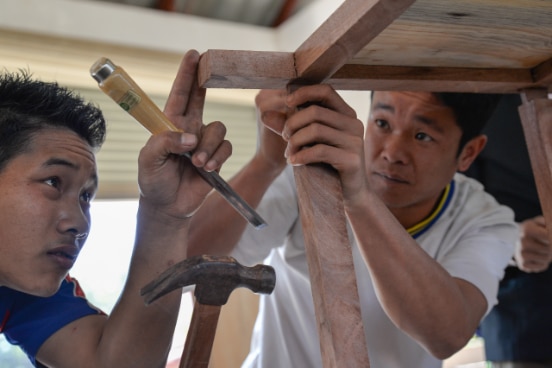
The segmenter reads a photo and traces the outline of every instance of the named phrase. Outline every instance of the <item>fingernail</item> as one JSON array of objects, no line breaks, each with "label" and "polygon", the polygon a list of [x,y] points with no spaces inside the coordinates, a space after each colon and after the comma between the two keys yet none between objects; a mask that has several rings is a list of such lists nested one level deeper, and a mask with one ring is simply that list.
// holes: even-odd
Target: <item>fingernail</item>
[{"label": "fingernail", "polygon": [[204,166],[205,171],[209,171],[208,172],[212,171],[216,169],[218,164],[216,160],[209,160]]},{"label": "fingernail", "polygon": [[183,133],[181,135],[181,143],[187,145],[195,144],[197,140],[197,138],[195,135]]},{"label": "fingernail", "polygon": [[200,162],[204,167],[207,159],[207,154],[204,152],[199,152],[196,157]]}]

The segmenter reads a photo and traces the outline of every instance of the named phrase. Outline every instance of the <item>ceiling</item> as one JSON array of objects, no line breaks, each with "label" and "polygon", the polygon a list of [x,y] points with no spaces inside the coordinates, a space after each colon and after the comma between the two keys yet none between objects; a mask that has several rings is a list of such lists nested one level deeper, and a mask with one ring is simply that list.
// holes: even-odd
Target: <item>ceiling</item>
[{"label": "ceiling", "polygon": [[167,11],[209,18],[268,27],[276,27],[303,8],[316,0],[88,0],[116,3],[162,11]]}]

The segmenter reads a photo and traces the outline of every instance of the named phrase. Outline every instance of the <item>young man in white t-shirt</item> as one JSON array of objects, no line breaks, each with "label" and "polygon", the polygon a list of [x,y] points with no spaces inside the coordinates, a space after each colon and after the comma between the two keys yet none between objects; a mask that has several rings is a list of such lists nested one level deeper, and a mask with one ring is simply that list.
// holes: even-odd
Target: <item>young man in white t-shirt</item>
[{"label": "young man in white t-shirt", "polygon": [[272,295],[262,297],[250,352],[244,367],[321,367],[321,359],[295,186],[290,166],[324,162],[338,171],[343,190],[343,202],[349,226],[362,313],[371,365],[376,368],[441,367],[441,361],[461,349],[473,335],[480,321],[495,303],[498,283],[512,254],[517,233],[511,210],[496,203],[477,182],[457,173],[467,169],[485,145],[487,139],[479,132],[494,109],[498,95],[413,92],[374,92],[366,130],[353,109],[328,85],[304,86],[289,95],[283,91],[261,91],[256,99],[260,122],[258,148],[252,159],[230,182],[264,217],[269,226],[260,231],[252,229],[216,196],[211,196],[194,218],[190,253],[232,253],[240,262],[253,263],[264,260],[276,268],[277,284]]}]

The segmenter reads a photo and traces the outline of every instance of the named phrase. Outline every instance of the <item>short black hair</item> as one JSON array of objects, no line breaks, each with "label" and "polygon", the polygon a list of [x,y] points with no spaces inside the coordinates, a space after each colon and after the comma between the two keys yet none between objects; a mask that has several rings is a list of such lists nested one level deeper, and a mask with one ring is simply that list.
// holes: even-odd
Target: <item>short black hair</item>
[{"label": "short black hair", "polygon": [[[459,155],[466,143],[478,135],[482,134],[483,129],[495,110],[502,95],[500,94],[478,93],[442,92],[431,92],[439,101],[452,110],[454,115],[456,124],[460,127],[462,134],[457,152]],[[371,91],[371,98],[372,98],[375,91]]]},{"label": "short black hair", "polygon": [[441,92],[437,93],[433,93],[444,105],[452,109],[457,125],[463,130],[458,149],[458,155],[467,142],[482,133],[484,127],[491,117],[495,110],[502,95],[498,94],[476,93],[462,93]]},{"label": "short black hair", "polygon": [[75,92],[54,82],[45,82],[33,79],[29,71],[22,70],[13,73],[7,72],[0,74],[0,172],[11,159],[27,150],[31,140],[37,132],[47,128],[63,128],[74,132],[97,151],[105,141],[106,133],[106,122],[100,109],[91,103],[87,102]]}]

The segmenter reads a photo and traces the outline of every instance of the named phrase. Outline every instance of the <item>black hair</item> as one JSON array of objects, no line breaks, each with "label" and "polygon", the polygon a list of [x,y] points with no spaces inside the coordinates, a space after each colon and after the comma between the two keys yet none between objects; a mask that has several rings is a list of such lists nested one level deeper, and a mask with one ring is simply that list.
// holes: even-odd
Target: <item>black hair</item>
[{"label": "black hair", "polygon": [[[502,94],[474,93],[446,92],[433,92],[432,94],[442,103],[453,111],[456,123],[460,128],[462,132],[457,154],[460,154],[466,143],[475,137],[481,134],[485,125],[491,117],[497,106]],[[370,94],[373,98],[374,91]]]},{"label": "black hair", "polygon": [[94,150],[98,150],[105,140],[106,132],[106,124],[101,110],[92,104],[87,102],[75,92],[60,86],[54,82],[45,82],[33,79],[29,72],[23,70],[18,73],[12,73],[6,72],[0,75],[0,172],[11,159],[27,150],[33,137],[41,130],[49,128],[58,128],[67,129],[74,132],[91,146]]},{"label": "black hair", "polygon": [[478,135],[482,134],[483,129],[491,117],[495,110],[502,95],[498,94],[476,93],[462,93],[440,92],[438,93],[433,93],[444,105],[452,109],[455,117],[456,124],[460,127],[462,134],[459,144],[458,155],[464,147],[465,144]]}]

